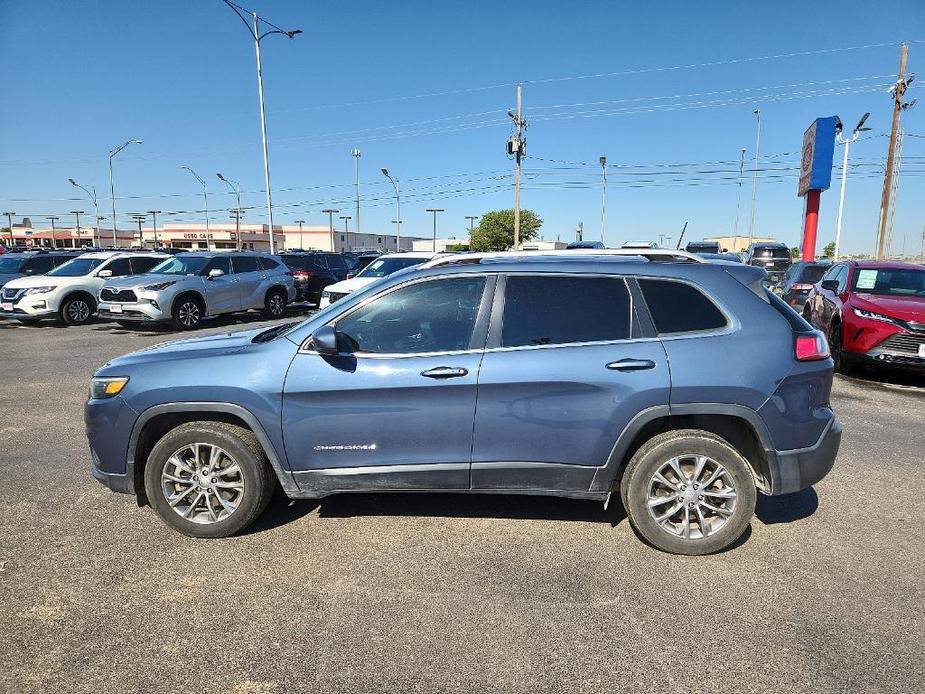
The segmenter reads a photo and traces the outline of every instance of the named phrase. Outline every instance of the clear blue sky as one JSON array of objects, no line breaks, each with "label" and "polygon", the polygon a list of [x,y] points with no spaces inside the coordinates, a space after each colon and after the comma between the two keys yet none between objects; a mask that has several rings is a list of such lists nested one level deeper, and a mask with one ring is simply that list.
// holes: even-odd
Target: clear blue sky
[{"label": "clear blue sky", "polygon": [[[465,215],[513,206],[512,163],[504,154],[516,81],[524,80],[528,146],[523,204],[544,218],[543,235],[570,239],[579,220],[591,239],[598,235],[600,204],[599,155],[621,167],[609,169],[607,243],[676,234],[687,219],[690,238],[731,232],[735,214],[739,149],[747,146],[747,170],[755,153],[755,106],[762,108],[762,167],[755,232],[797,243],[803,207],[795,192],[802,133],[816,116],[838,114],[850,127],[864,111],[870,111],[871,136],[852,147],[843,247],[849,253],[873,248],[891,104],[885,89],[895,77],[901,40],[910,40],[910,68],[924,74],[925,4],[918,0],[883,3],[751,3],[553,2],[296,2],[249,0],[243,3],[277,24],[305,31],[293,41],[275,35],[263,41],[275,222],[325,224],[321,209],[332,204],[352,214],[353,146],[362,148],[363,231],[387,230],[394,215],[390,186],[378,171],[385,166],[402,180],[404,233],[430,234],[429,206],[444,207],[439,235],[464,235]],[[3,113],[0,134],[0,208],[34,217],[90,208],[66,179],[97,185],[103,209],[109,210],[107,151],[129,138],[145,139],[115,159],[119,212],[200,210],[199,186],[180,165],[190,165],[209,180],[213,218],[226,222],[233,200],[214,175],[218,170],[242,182],[248,222],[266,221],[253,46],[240,20],[219,0],[140,2],[42,0],[33,2],[0,1]],[[909,251],[918,246],[925,218],[925,137],[908,137],[893,235],[897,252],[905,232]],[[822,197],[820,241],[834,238],[838,185]],[[908,111],[903,122],[910,135],[925,135],[925,108]],[[745,178],[740,227],[747,232],[751,181]],[[163,214],[163,221],[200,221],[201,213]],[[804,52],[811,54],[762,60],[740,60]],[[825,53],[820,50],[887,44]]]}]

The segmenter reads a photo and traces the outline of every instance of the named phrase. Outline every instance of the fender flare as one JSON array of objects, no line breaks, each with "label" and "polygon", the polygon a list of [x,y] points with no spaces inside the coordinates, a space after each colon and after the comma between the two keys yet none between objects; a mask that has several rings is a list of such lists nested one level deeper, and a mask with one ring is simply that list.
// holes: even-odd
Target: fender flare
[{"label": "fender flare", "polygon": [[135,421],[130,437],[126,459],[126,474],[138,490],[138,481],[136,475],[135,455],[140,435],[147,423],[155,417],[165,414],[190,414],[198,412],[216,413],[232,415],[244,421],[257,437],[284,491],[288,494],[298,493],[299,489],[290,471],[286,470],[279,454],[271,442],[259,420],[247,409],[239,405],[226,402],[173,402],[153,406],[143,411]]}]

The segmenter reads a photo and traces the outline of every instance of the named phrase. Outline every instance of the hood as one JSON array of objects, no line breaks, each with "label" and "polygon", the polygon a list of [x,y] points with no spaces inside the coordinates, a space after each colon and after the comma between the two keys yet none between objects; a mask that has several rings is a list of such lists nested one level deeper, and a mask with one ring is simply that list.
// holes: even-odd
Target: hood
[{"label": "hood", "polygon": [[910,321],[918,323],[925,323],[925,297],[919,296],[893,296],[858,293],[852,296],[851,304],[856,307],[887,315],[905,321]]},{"label": "hood", "polygon": [[383,278],[373,277],[355,277],[350,279],[338,282],[325,287],[325,291],[345,294],[354,292],[375,282]]},{"label": "hood", "polygon": [[102,370],[136,364],[192,358],[209,358],[239,351],[251,345],[253,337],[268,328],[260,328],[191,338],[161,343],[114,359],[104,365]]},{"label": "hood", "polygon": [[109,287],[123,289],[133,289],[160,282],[171,281],[182,281],[196,276],[186,275],[151,273],[146,274],[118,277],[112,277],[105,279],[104,287]]},{"label": "hood", "polygon": [[85,282],[88,276],[68,277],[58,277],[43,275],[31,275],[29,276],[20,276],[16,279],[12,279],[7,282],[4,288],[11,289],[17,289],[44,286],[59,286],[76,282]]},{"label": "hood", "polygon": [[13,280],[20,278],[24,276],[20,273],[0,273],[0,289],[7,283]]}]

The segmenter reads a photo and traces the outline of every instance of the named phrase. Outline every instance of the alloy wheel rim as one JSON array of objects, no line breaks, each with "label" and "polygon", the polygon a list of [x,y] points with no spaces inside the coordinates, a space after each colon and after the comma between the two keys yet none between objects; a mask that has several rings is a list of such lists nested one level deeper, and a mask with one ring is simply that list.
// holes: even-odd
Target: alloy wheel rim
[{"label": "alloy wheel rim", "polygon": [[68,307],[68,317],[74,322],[84,322],[89,316],[90,312],[88,304],[82,300],[75,300],[70,303]]},{"label": "alloy wheel rim", "polygon": [[244,497],[245,483],[242,471],[234,459],[223,449],[216,445],[205,443],[193,443],[180,448],[169,457],[161,473],[161,490],[170,508],[181,517],[194,523],[205,525],[212,524],[225,520],[236,511]]},{"label": "alloy wheel rim", "polygon": [[270,297],[270,310],[273,315],[281,315],[283,311],[284,307],[282,298],[279,294],[275,294]]},{"label": "alloy wheel rim", "polygon": [[191,326],[196,324],[199,320],[199,310],[198,305],[193,302],[186,302],[179,308],[179,318],[181,323],[186,326]]},{"label": "alloy wheel rim", "polygon": [[689,454],[672,458],[659,467],[647,485],[647,507],[650,515],[662,529],[670,534],[687,540],[702,539],[715,534],[725,526],[735,511],[737,496],[734,479],[726,468],[708,456]]}]

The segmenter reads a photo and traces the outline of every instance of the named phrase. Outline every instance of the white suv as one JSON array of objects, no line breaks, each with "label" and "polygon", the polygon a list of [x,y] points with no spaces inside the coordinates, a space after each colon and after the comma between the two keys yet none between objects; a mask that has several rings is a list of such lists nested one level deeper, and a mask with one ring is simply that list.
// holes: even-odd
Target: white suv
[{"label": "white suv", "polygon": [[331,304],[347,295],[367,286],[402,269],[424,263],[434,258],[443,255],[430,252],[406,252],[382,255],[375,259],[355,276],[325,287],[321,294],[319,309],[325,308]]},{"label": "white suv", "polygon": [[24,322],[36,321],[43,318],[58,317],[67,324],[72,325],[85,323],[97,310],[97,296],[104,283],[111,278],[146,273],[170,256],[156,253],[126,253],[114,251],[110,252],[92,252],[81,255],[61,265],[45,275],[25,277],[9,281],[3,288],[0,298],[0,317],[14,318]]}]

